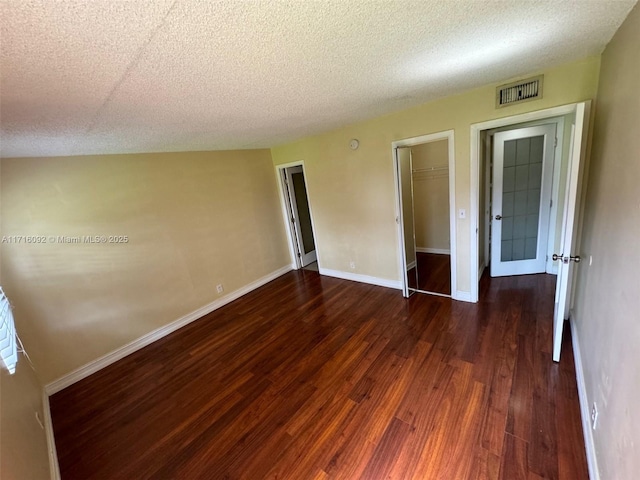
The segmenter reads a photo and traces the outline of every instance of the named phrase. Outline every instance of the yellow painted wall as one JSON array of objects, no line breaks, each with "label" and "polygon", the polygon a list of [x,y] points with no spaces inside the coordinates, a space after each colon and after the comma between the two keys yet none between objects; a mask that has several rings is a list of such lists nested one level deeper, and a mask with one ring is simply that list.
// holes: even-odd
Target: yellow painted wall
[{"label": "yellow painted wall", "polygon": [[0,478],[10,480],[41,480],[49,478],[49,463],[45,433],[37,421],[35,415],[36,411],[43,420],[42,399],[42,385],[21,354],[15,372],[12,376],[3,367],[0,373]]},{"label": "yellow painted wall", "polygon": [[[45,384],[221,297],[216,292],[216,284],[223,284],[226,294],[290,264],[271,156],[268,150],[117,155],[74,157],[2,159],[1,184],[3,235],[44,236],[46,244],[2,243],[2,281],[14,304],[17,328]],[[128,243],[86,244],[63,244],[57,237],[73,237],[88,235],[127,235]]]},{"label": "yellow painted wall", "polygon": [[[400,280],[393,166],[391,148],[392,141],[453,129],[455,133],[456,189],[456,209],[467,209],[467,219],[457,219],[457,291],[470,292],[470,124],[594,98],[596,94],[600,57],[592,57],[545,71],[544,99],[496,110],[495,105],[495,85],[490,85],[458,95],[444,98],[407,110],[353,125],[331,132],[273,148],[272,154],[275,165],[304,160],[310,201],[315,223],[317,245],[321,267],[335,270],[348,271],[351,259],[356,262],[356,273],[392,280]],[[360,139],[360,148],[354,152],[348,148],[350,138]]]},{"label": "yellow painted wall", "polygon": [[[416,247],[444,250],[450,250],[449,180],[448,175],[448,140],[441,140],[412,147],[413,168],[418,171],[413,176],[414,207]],[[442,166],[446,169],[429,172],[420,172],[420,170]]]},{"label": "yellow painted wall", "polygon": [[[638,275],[640,271],[640,148],[640,97],[637,92],[640,81],[640,7],[636,5],[603,53],[586,198],[581,254],[583,261],[577,266],[578,278],[573,321],[577,331],[584,371],[588,404],[597,403],[599,411],[598,425],[593,434],[601,479],[635,479],[640,471],[640,412],[638,408],[640,396],[640,292],[638,286]],[[590,255],[594,262],[589,265]]]},{"label": "yellow painted wall", "polygon": [[[4,479],[39,480],[49,478],[49,464],[45,432],[38,423],[35,416],[36,411],[43,420],[42,397],[42,386],[38,378],[28,365],[23,356],[19,355],[15,373],[11,376],[5,368],[0,366],[0,478]],[[0,239],[3,232],[2,198],[0,194]],[[4,286],[2,272],[0,267],[0,285]],[[2,161],[0,158],[0,186],[2,175]],[[0,247],[0,266],[2,250]]]}]

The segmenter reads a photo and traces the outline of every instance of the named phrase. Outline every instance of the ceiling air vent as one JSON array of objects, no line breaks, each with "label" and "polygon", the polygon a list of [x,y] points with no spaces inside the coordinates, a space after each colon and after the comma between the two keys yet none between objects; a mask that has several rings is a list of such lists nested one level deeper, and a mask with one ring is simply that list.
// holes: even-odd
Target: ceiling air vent
[{"label": "ceiling air vent", "polygon": [[498,87],[496,91],[496,108],[500,108],[514,104],[538,99],[542,98],[543,75],[534,77]]}]

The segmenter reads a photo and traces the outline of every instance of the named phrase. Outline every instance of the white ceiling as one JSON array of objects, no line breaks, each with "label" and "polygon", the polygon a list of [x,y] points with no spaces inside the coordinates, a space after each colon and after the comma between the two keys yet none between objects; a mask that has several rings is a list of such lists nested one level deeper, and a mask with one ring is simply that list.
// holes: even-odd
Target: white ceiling
[{"label": "white ceiling", "polygon": [[221,1],[183,0],[0,0],[0,155],[4,157],[194,150],[211,150],[269,147],[476,87],[600,53],[637,0],[530,0],[526,1],[360,0]]}]

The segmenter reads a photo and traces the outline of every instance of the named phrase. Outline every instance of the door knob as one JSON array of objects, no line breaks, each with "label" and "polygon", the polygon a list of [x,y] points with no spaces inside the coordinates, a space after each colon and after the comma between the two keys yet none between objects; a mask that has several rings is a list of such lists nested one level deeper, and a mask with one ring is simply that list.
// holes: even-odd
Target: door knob
[{"label": "door knob", "polygon": [[499,214],[495,216],[496,221],[497,220],[501,220],[502,218],[503,217]]},{"label": "door knob", "polygon": [[561,260],[566,264],[570,262],[568,261],[573,261],[576,263],[580,263],[581,259],[582,258],[578,255],[579,256],[573,256],[563,257],[563,254],[557,255],[559,254],[553,254],[552,257],[553,262],[554,261]]}]

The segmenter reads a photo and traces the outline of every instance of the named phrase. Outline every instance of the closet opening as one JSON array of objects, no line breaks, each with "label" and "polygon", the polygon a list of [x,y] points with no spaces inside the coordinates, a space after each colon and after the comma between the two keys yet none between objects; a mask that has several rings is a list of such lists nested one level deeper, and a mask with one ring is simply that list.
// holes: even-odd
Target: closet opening
[{"label": "closet opening", "polygon": [[455,239],[454,190],[453,131],[439,133],[408,139],[392,143],[396,176],[399,241],[401,254],[399,260],[404,297],[408,297],[414,293],[430,294],[455,298]]}]

